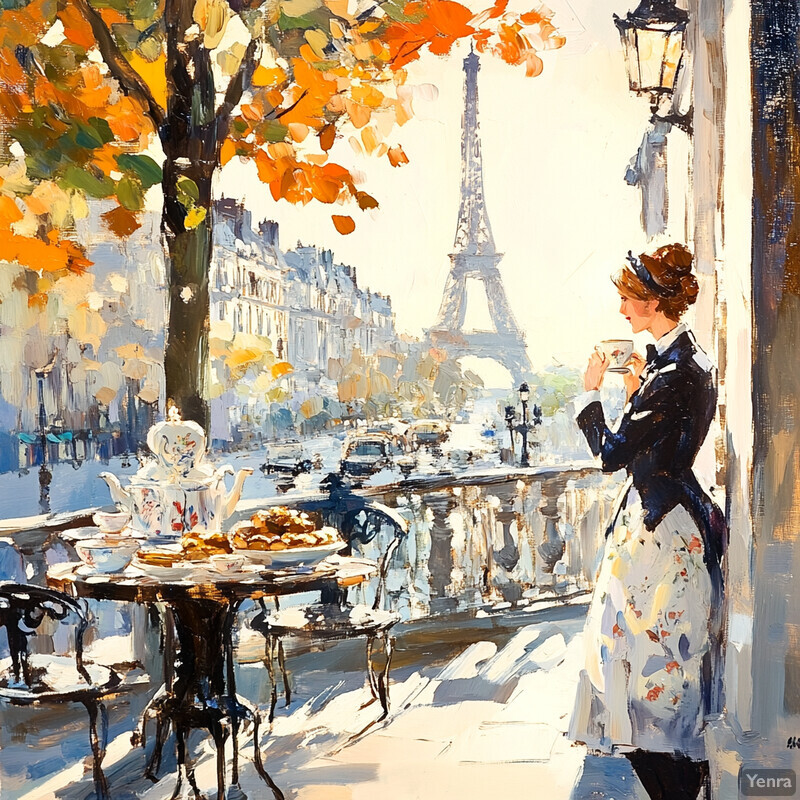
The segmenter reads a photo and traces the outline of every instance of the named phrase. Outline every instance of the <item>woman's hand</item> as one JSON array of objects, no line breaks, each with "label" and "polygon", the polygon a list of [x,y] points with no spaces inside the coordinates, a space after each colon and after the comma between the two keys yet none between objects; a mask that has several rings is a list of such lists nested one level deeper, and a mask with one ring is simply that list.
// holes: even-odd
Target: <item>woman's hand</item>
[{"label": "woman's hand", "polygon": [[629,369],[623,374],[623,379],[626,390],[626,397],[628,401],[641,386],[640,377],[646,365],[646,360],[638,353],[634,352],[625,366]]},{"label": "woman's hand", "polygon": [[584,391],[590,391],[599,390],[602,384],[605,373],[610,364],[610,359],[603,353],[597,350],[590,356],[584,376]]}]

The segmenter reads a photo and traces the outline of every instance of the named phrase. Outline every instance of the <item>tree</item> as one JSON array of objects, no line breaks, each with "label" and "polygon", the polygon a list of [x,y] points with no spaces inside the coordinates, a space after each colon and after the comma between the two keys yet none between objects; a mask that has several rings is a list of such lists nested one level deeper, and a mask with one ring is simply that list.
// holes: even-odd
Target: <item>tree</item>
[{"label": "tree", "polygon": [[[71,233],[74,220],[86,213],[86,198],[110,198],[117,204],[102,216],[108,228],[123,237],[138,228],[137,216],[159,185],[162,193],[162,231],[168,256],[169,310],[165,366],[166,394],[188,417],[207,424],[208,276],[212,250],[212,178],[232,158],[251,159],[275,200],[333,203],[352,202],[363,210],[377,207],[377,200],[358,188],[351,172],[328,158],[338,127],[347,124],[359,130],[364,147],[398,166],[407,160],[401,148],[382,141],[392,125],[404,123],[413,115],[405,67],[424,49],[445,55],[456,40],[471,37],[478,52],[491,52],[535,75],[543,68],[536,51],[563,45],[545,8],[522,15],[508,12],[506,0],[477,15],[454,0],[277,0],[0,0],[0,257],[28,266],[30,296],[35,304],[61,276],[91,266]],[[350,234],[356,225],[348,214],[331,214],[337,231]]]}]

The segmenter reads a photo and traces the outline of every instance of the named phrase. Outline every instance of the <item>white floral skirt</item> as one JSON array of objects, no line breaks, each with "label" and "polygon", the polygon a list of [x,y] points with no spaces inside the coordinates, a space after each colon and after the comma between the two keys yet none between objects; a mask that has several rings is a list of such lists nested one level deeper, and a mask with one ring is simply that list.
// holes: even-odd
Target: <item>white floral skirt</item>
[{"label": "white floral skirt", "polygon": [[619,514],[612,532],[607,538],[584,631],[586,662],[581,674],[568,737],[598,752],[611,753],[640,749],[657,752],[678,752],[700,761],[704,756],[701,673],[703,659],[709,649],[709,630],[711,583],[703,558],[703,540],[696,524],[682,505],[669,512],[652,533],[643,526],[644,513],[637,490],[631,489],[625,506]]}]

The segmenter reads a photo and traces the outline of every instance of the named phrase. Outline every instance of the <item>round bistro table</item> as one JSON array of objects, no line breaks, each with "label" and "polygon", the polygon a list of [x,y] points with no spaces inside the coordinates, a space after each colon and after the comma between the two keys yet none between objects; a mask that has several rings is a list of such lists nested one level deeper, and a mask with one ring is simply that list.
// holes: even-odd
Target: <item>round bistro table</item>
[{"label": "round bistro table", "polygon": [[[352,557],[333,556],[314,566],[274,570],[251,566],[237,576],[216,576],[208,570],[187,573],[179,579],[160,579],[131,567],[118,574],[101,574],[81,563],[64,563],[51,566],[47,573],[47,585],[75,597],[123,602],[160,604],[172,622],[165,618],[165,681],[148,704],[133,735],[133,743],[144,745],[147,719],[156,718],[155,745],[144,774],[156,781],[164,745],[171,729],[175,735],[178,776],[173,798],[180,793],[184,773],[197,798],[201,795],[187,751],[187,738],[192,728],[206,729],[214,740],[217,754],[217,798],[224,800],[226,784],[225,741],[232,738],[231,782],[239,784],[237,731],[244,720],[253,722],[254,764],[258,773],[279,800],[284,796],[263,767],[258,741],[260,716],[256,707],[236,693],[232,634],[236,613],[244,600],[319,591],[328,596],[363,582],[377,572],[376,562]],[[177,638],[177,652],[172,645],[172,625]]]}]

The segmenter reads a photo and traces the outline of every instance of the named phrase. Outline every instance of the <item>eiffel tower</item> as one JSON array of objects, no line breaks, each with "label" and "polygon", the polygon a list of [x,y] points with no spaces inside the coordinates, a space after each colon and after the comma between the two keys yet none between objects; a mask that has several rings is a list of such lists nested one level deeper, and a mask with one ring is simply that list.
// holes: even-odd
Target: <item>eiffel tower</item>
[{"label": "eiffel tower", "polygon": [[[511,310],[498,267],[503,254],[497,253],[485,204],[478,116],[478,99],[477,76],[480,67],[478,55],[472,52],[464,59],[465,85],[465,108],[462,120],[462,173],[460,210],[453,252],[450,256],[451,265],[437,322],[428,332],[431,345],[444,350],[452,357],[458,358],[469,355],[491,358],[507,367],[515,382],[527,378],[531,370],[524,337]],[[467,279],[482,281],[485,290],[490,317],[495,330],[465,332],[464,325],[467,303]]]}]

